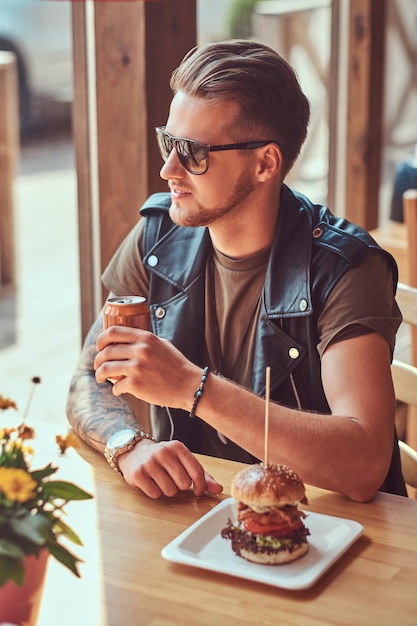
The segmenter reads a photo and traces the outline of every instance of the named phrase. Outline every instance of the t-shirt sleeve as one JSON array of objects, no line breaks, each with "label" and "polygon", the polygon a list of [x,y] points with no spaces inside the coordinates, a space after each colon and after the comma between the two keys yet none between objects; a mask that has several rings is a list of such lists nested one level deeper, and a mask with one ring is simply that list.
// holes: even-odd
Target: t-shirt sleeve
[{"label": "t-shirt sleeve", "polygon": [[118,296],[127,295],[142,295],[147,297],[149,292],[149,278],[142,261],[142,241],[145,222],[145,218],[141,218],[129,233],[116,251],[102,275],[102,281],[105,287],[111,292]]},{"label": "t-shirt sleeve", "polygon": [[370,251],[365,260],[347,272],[336,285],[328,298],[318,321],[318,335],[319,339],[317,348],[321,357],[328,346],[332,343],[341,341],[364,334],[375,332],[384,337],[390,346],[392,356],[394,351],[396,333],[402,320],[401,313],[393,295],[392,274],[388,261],[383,254],[377,251]]}]

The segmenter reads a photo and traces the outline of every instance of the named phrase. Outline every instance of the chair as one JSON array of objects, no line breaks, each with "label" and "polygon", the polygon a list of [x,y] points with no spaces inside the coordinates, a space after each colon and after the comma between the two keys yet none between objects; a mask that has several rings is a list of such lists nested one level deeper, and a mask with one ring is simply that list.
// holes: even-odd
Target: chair
[{"label": "chair", "polygon": [[[413,448],[403,441],[399,440],[399,445],[403,476],[407,486],[409,495],[410,496],[416,497],[417,489],[417,452]],[[411,491],[412,488],[415,492]]]},{"label": "chair", "polygon": [[417,328],[417,287],[412,287],[403,283],[399,282],[397,287],[396,300],[403,316],[403,322]]},{"label": "chair", "polygon": [[[417,407],[417,367],[402,362],[394,359],[391,367],[396,399],[410,406]],[[399,444],[402,468],[404,479],[406,483],[408,492],[410,496],[417,497],[417,451],[405,442],[400,439]]]},{"label": "chair", "polygon": [[[407,284],[414,288],[417,288],[417,189],[408,189],[403,195],[404,218],[407,232],[407,246],[408,268],[408,274],[409,278]],[[417,329],[416,312],[417,306],[414,306],[414,317],[410,311],[411,318],[407,322],[412,325],[411,334],[411,342],[412,350],[411,363],[417,367]],[[409,304],[412,306],[412,302]]]},{"label": "chair", "polygon": [[[417,367],[394,358],[392,365],[392,373],[396,398],[397,400],[409,406],[408,417],[409,420],[408,429],[417,430],[417,390]],[[417,451],[408,443],[400,440],[399,445],[404,478],[408,487],[409,494],[417,498]],[[398,286],[396,299],[402,313],[404,323],[409,324],[413,327],[417,328],[417,289],[399,282]]]},{"label": "chair", "polygon": [[370,231],[370,233],[380,246],[392,254],[397,263],[399,272],[399,280],[417,288],[417,189],[407,189],[403,195],[403,206],[404,222],[400,223],[391,219],[387,222]]}]

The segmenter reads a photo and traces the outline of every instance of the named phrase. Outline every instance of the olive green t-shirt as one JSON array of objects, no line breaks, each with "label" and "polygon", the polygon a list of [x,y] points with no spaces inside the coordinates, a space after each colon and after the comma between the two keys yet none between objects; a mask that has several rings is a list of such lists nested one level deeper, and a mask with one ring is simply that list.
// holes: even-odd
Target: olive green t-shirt
[{"label": "olive green t-shirt", "polygon": [[[254,343],[262,291],[269,254],[269,249],[248,258],[240,259],[230,258],[214,250],[207,260],[206,273],[205,324],[206,364],[215,371],[247,388],[251,388]],[[317,335],[318,339],[317,349],[321,357],[331,343],[375,331],[385,338],[393,354],[395,343],[395,336],[401,321],[401,315],[392,293],[392,274],[385,257],[377,252],[370,251],[366,258],[357,266],[346,272],[334,288],[327,300],[318,321]],[[103,284],[116,295],[148,295],[149,278],[143,265],[140,252],[145,220],[141,219],[122,244],[103,274]],[[232,445],[222,435],[203,425],[206,453],[245,461],[245,456],[224,448]]]}]

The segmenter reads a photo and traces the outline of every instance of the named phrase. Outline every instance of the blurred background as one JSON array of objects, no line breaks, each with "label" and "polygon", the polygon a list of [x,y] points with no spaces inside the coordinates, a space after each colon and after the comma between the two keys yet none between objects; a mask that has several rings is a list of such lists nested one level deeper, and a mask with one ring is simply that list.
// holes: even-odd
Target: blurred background
[{"label": "blurred background", "polygon": [[[0,51],[14,53],[17,62],[18,102],[18,142],[7,177],[12,180],[12,195],[6,199],[10,207],[0,206],[0,211],[9,211],[7,240],[5,222],[0,222],[5,248],[13,237],[12,280],[3,279],[0,289],[0,393],[14,399],[21,405],[26,402],[32,376],[41,376],[43,383],[36,389],[35,412],[48,421],[64,420],[67,388],[81,348],[80,279],[77,185],[72,118],[74,93],[71,4],[70,0],[0,0]],[[329,112],[330,68],[332,63],[331,0],[197,0],[197,41],[202,43],[236,37],[260,40],[276,49],[291,62],[311,103],[312,117],[308,140],[287,183],[308,195],[313,201],[332,205],[336,197],[329,187],[329,139],[332,122]],[[417,39],[417,2],[413,0],[387,0],[383,118],[383,142],[380,167],[381,175],[379,218],[381,224],[393,219],[392,201],[397,168],[402,163],[412,160],[417,139]],[[5,126],[5,110],[0,108],[0,118]],[[345,10],[349,0],[341,1],[341,11]],[[8,135],[5,128],[0,143]]]}]

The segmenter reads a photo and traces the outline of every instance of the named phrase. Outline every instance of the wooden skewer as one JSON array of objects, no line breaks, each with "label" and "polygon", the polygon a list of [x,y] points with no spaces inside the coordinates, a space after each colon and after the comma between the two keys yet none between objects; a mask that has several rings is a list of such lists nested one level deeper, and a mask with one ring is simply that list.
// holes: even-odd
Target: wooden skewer
[{"label": "wooden skewer", "polygon": [[268,463],[268,454],[269,432],[269,410],[270,388],[270,374],[271,368],[267,366],[266,371],[266,384],[265,407],[265,431],[264,438],[265,436],[264,445],[264,465],[266,466]]}]

